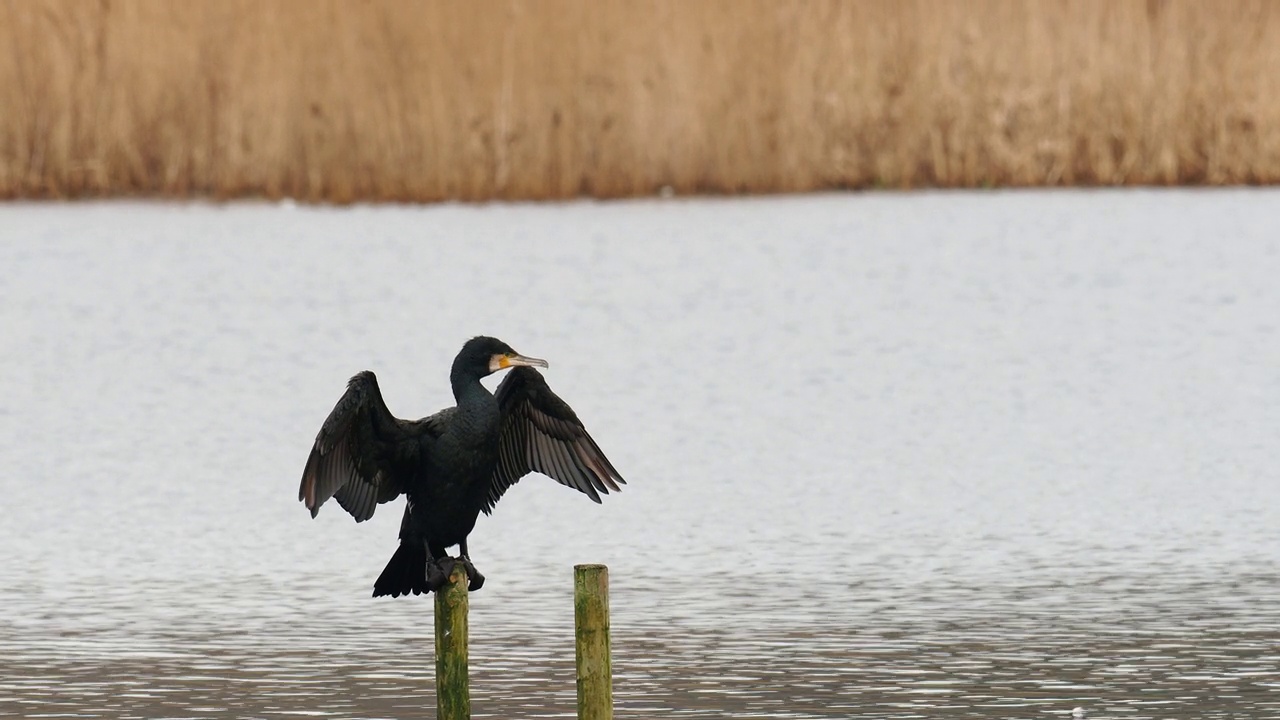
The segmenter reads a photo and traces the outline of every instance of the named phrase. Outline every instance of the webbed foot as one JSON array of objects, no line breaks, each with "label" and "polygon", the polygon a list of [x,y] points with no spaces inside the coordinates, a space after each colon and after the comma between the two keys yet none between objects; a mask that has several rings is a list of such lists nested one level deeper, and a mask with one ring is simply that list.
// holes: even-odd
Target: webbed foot
[{"label": "webbed foot", "polygon": [[431,558],[427,561],[426,568],[426,585],[428,592],[433,592],[437,591],[448,584],[448,578],[453,566],[454,562],[453,558],[446,557],[442,559]]},{"label": "webbed foot", "polygon": [[465,555],[461,555],[458,559],[463,565],[469,579],[468,590],[473,592],[481,588],[485,582],[485,578],[475,567],[470,559]]}]

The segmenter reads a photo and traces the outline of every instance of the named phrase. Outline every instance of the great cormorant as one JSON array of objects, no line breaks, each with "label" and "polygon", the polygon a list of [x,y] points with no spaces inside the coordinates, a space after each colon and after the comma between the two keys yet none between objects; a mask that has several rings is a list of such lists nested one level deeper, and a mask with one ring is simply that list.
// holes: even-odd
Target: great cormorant
[{"label": "great cormorant", "polygon": [[[377,505],[407,494],[398,548],[375,583],[373,596],[398,596],[433,591],[445,584],[455,562],[464,563],[472,590],[479,589],[485,580],[468,558],[467,539],[481,511],[489,513],[508,488],[528,473],[539,472],[600,502],[600,495],[626,484],[570,408],[532,367],[548,367],[544,360],[522,356],[501,340],[480,336],[467,341],[453,362],[450,378],[456,405],[414,422],[395,418],[385,405],[374,374],[368,370],[355,375],[318,434],[302,475],[299,496],[314,517],[331,496],[359,522],[371,518]],[[481,384],[480,378],[511,367],[494,395]],[[458,559],[447,557],[446,547],[459,545]]]}]

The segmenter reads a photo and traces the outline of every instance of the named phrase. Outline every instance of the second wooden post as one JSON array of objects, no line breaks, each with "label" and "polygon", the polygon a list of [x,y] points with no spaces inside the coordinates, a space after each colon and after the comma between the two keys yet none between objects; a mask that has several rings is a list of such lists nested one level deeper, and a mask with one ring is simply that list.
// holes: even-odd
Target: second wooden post
[{"label": "second wooden post", "polygon": [[608,568],[603,565],[575,565],[575,616],[578,716],[580,720],[613,720],[608,584]]}]

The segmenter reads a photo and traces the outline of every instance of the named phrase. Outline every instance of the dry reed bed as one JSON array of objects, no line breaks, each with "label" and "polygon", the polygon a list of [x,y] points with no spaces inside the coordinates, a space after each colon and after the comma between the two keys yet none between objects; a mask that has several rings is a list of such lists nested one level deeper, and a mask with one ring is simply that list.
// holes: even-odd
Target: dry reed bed
[{"label": "dry reed bed", "polygon": [[851,187],[1206,183],[1276,183],[1280,177],[1280,2],[1258,1],[1136,0],[809,1],[757,0],[609,2],[553,0],[482,3],[279,0],[5,0],[0,3],[0,197],[132,194],[295,197],[330,201],[537,198],[649,194],[664,186],[688,192],[769,192]]}]

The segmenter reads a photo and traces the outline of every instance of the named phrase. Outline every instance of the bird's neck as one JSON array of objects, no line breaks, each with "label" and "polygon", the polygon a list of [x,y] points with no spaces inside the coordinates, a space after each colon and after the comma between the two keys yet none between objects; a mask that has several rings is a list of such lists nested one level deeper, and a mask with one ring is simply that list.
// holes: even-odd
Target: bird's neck
[{"label": "bird's neck", "polygon": [[482,385],[479,378],[472,374],[453,372],[450,379],[455,400],[459,406],[469,402],[474,402],[479,399],[492,398],[492,394]]},{"label": "bird's neck", "polygon": [[465,442],[486,442],[495,431],[498,419],[498,410],[495,398],[481,383],[478,377],[470,376],[460,377],[456,375],[450,378],[458,410],[456,429],[459,439],[466,438]]}]

